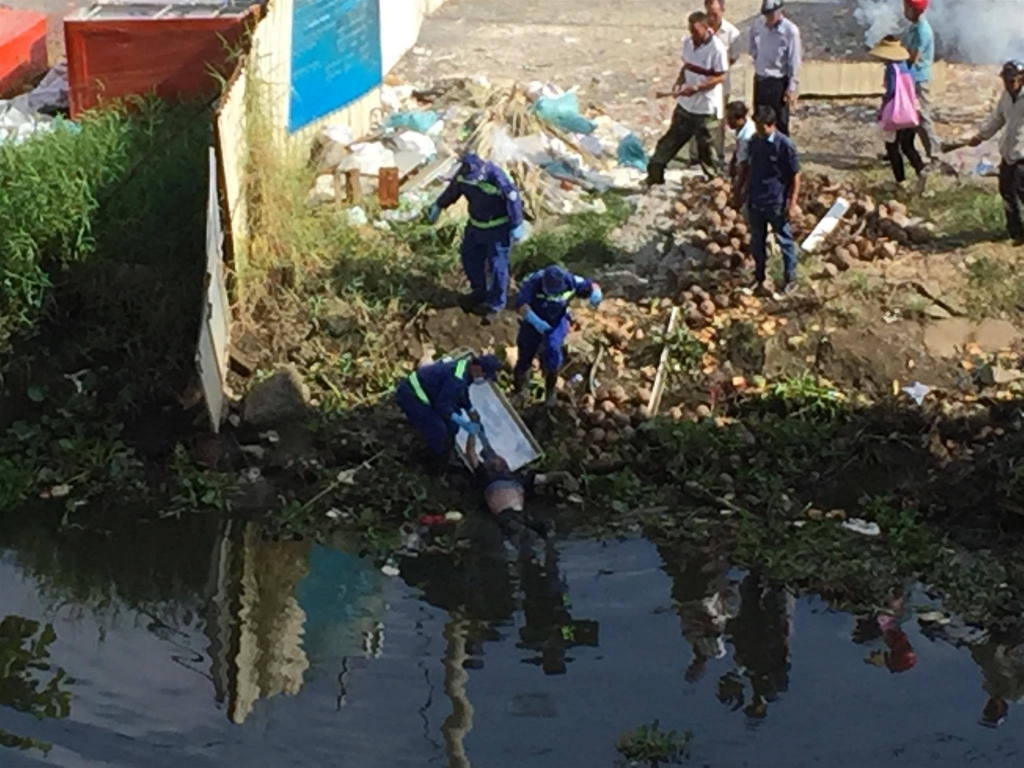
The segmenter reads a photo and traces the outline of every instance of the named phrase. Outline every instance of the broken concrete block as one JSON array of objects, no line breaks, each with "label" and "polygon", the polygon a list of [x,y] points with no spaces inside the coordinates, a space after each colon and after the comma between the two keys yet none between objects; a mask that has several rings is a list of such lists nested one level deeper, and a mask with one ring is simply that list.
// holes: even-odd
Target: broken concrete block
[{"label": "broken concrete block", "polygon": [[303,419],[306,415],[310,397],[309,390],[295,366],[288,365],[280,368],[269,378],[254,385],[252,389],[245,398],[243,405],[243,421],[250,426],[265,427]]}]

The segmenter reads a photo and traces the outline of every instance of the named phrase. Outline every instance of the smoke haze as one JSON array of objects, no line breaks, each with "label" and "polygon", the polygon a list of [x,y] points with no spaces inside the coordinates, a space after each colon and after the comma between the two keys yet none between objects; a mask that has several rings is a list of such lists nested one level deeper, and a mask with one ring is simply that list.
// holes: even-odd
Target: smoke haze
[{"label": "smoke haze", "polygon": [[[1024,59],[1024,0],[932,0],[926,16],[935,33],[937,50],[946,58],[981,64],[1001,63],[1012,58]],[[857,0],[856,18],[866,27],[865,37],[868,45],[872,46],[886,34],[899,34],[906,26],[902,10],[902,0]]]}]

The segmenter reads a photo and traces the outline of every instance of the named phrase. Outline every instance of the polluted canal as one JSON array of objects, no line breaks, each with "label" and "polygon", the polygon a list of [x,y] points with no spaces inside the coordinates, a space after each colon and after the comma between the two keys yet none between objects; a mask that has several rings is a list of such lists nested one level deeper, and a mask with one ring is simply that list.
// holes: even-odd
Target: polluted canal
[{"label": "polluted canal", "polygon": [[427,556],[399,561],[400,575],[389,575],[343,546],[267,540],[254,523],[204,522],[134,537],[131,547],[112,538],[90,551],[58,551],[27,533],[0,548],[0,744],[0,764],[6,767],[339,766],[394,768],[402,766],[612,766],[623,762],[616,748],[621,735],[657,721],[661,732],[675,731],[683,764],[715,766],[1014,766],[1024,760],[1018,700],[1024,692],[1023,648],[962,628],[960,635],[920,620],[925,593],[911,588],[903,599],[916,610],[879,618],[835,612],[817,598],[799,597],[722,561],[687,558],[642,538],[603,542],[562,537],[529,550],[471,557],[457,567],[451,559]]}]

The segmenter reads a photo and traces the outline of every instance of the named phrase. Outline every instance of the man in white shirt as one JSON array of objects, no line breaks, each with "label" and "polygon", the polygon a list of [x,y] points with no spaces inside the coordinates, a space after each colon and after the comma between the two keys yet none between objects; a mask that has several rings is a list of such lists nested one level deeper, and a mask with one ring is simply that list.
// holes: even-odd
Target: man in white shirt
[{"label": "man in white shirt", "polygon": [[[724,18],[725,0],[704,0],[705,12],[708,18],[709,24],[717,38],[722,42],[727,51],[730,71],[738,60],[740,55],[740,43],[741,33],[737,27]],[[724,157],[725,129],[725,105],[728,104],[731,91],[731,79],[728,73],[723,86],[722,110],[718,114],[719,121],[718,130],[715,136],[716,147],[720,157]],[[699,162],[696,143],[691,141],[689,145],[690,153],[690,164],[695,165]]]},{"label": "man in white shirt", "polygon": [[669,130],[659,141],[648,167],[647,185],[663,184],[665,167],[691,138],[697,142],[698,154],[702,168],[709,177],[715,177],[718,172],[715,148],[712,133],[721,110],[722,90],[728,69],[728,56],[725,46],[715,35],[704,12],[695,12],[688,17],[690,36],[683,41],[683,64],[672,92],[678,99]]},{"label": "man in white shirt", "polygon": [[1010,60],[1004,66],[1001,73],[1004,90],[994,110],[980,127],[977,134],[969,140],[969,145],[975,147],[994,136],[1005,127],[1005,133],[1000,144],[1001,159],[999,181],[999,187],[1004,203],[1008,233],[1016,245],[1024,245],[1024,175],[1024,61]]}]

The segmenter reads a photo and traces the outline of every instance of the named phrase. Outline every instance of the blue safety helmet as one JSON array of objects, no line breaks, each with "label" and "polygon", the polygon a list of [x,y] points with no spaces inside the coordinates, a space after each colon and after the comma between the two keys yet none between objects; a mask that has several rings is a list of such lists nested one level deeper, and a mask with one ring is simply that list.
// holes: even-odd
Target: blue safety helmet
[{"label": "blue safety helmet", "polygon": [[542,286],[546,292],[555,293],[562,290],[568,277],[568,273],[561,267],[557,265],[551,265],[544,270],[542,277]]},{"label": "blue safety helmet", "polygon": [[476,154],[471,152],[466,152],[461,159],[461,174],[471,180],[479,178],[484,172],[486,164],[484,160]]},{"label": "blue safety helmet", "polygon": [[501,368],[501,362],[495,355],[481,355],[474,358],[473,363],[480,366],[483,370],[486,378],[495,381]]}]

